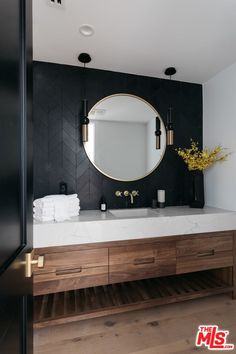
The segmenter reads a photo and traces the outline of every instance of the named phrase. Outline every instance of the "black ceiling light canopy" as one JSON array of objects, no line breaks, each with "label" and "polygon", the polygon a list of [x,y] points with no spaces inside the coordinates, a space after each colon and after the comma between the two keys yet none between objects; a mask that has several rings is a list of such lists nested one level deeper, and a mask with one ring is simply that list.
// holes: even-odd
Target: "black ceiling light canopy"
[{"label": "black ceiling light canopy", "polygon": [[[167,122],[166,129],[167,137],[166,142],[167,140],[167,145],[173,145],[174,143],[174,131],[172,117],[172,112],[173,108],[170,106],[169,106],[167,114]],[[170,67],[166,68],[164,73],[167,77],[168,75],[171,81],[173,75],[175,75],[177,71],[175,67]]]},{"label": "black ceiling light canopy", "polygon": [[90,62],[91,62],[91,56],[87,53],[82,53],[78,56],[78,60],[82,63],[84,64],[84,66]]},{"label": "black ceiling light canopy", "polygon": [[165,74],[166,76],[170,76],[170,77],[176,74],[177,71],[175,67],[169,67],[165,69]]},{"label": "black ceiling light canopy", "polygon": [[81,128],[82,128],[82,140],[83,142],[87,142],[88,140],[88,126],[89,122],[88,115],[88,101],[86,97],[86,80],[85,73],[86,63],[87,65],[90,61],[91,63],[91,56],[87,53],[81,53],[78,57],[79,62],[81,62],[84,66],[84,89],[83,108],[83,112]]}]

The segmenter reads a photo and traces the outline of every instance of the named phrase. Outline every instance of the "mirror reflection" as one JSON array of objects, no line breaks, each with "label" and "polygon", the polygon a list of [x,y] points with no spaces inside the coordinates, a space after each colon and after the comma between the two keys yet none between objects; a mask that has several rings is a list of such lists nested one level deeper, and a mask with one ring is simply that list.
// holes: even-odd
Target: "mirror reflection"
[{"label": "mirror reflection", "polygon": [[[151,173],[158,165],[162,159],[165,151],[166,141],[165,127],[157,111],[147,102],[139,97],[126,94],[119,94],[106,97],[100,101],[93,107],[89,113],[89,118],[90,122],[88,128],[89,137],[88,142],[84,143],[85,150],[90,160],[99,171],[111,178],[122,181],[130,181],[139,179],[144,177]],[[161,140],[160,149],[156,149],[156,138],[155,134],[156,128],[156,116],[160,120]]]}]

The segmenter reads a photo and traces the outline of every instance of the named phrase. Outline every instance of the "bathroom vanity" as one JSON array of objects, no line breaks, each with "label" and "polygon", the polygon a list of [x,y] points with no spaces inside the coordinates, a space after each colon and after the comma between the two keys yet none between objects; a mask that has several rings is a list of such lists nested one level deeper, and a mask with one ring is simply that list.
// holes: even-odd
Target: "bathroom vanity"
[{"label": "bathroom vanity", "polygon": [[34,267],[35,327],[41,327],[139,309],[222,293],[230,293],[236,298],[236,231],[236,213],[213,208],[193,209],[186,207],[172,207],[161,210],[135,209],[102,213],[95,211],[85,211],[78,217],[70,221],[61,223],[34,223],[34,257],[44,256],[44,268]]}]

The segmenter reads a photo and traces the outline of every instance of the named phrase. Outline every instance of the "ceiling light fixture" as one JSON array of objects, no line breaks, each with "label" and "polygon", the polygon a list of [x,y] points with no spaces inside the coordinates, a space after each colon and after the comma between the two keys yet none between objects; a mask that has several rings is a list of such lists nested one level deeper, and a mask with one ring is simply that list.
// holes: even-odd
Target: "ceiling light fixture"
[{"label": "ceiling light fixture", "polygon": [[79,27],[79,31],[81,34],[82,35],[86,37],[89,37],[93,35],[94,33],[94,29],[91,25],[87,24],[84,24]]},{"label": "ceiling light fixture", "polygon": [[[166,128],[167,140],[167,145],[173,145],[174,143],[174,133],[172,117],[172,112],[173,108],[170,106],[169,106],[167,114],[167,124]],[[165,70],[165,75],[169,76],[169,77],[171,81],[172,76],[176,74],[177,71],[175,67],[170,67]]]},{"label": "ceiling light fixture", "polygon": [[86,98],[86,64],[90,62],[91,60],[91,58],[89,54],[85,53],[81,53],[78,58],[79,61],[83,64],[84,68],[84,84],[83,82],[84,88],[84,97],[82,101],[83,103],[83,112],[81,128],[82,128],[82,140],[83,142],[87,142],[88,140],[88,126],[89,122],[88,115],[88,101]]}]

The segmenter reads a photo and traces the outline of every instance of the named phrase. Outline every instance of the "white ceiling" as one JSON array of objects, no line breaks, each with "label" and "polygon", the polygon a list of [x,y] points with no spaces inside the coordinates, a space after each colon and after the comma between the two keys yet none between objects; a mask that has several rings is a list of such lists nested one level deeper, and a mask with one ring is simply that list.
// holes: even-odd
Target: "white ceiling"
[{"label": "white ceiling", "polygon": [[[156,77],[165,77],[163,70],[169,66],[175,66],[178,71],[173,79],[191,82],[204,83],[220,71],[236,61],[236,0],[65,0],[65,6],[62,10],[48,6],[49,0],[33,0],[33,47],[35,60],[74,65],[79,65],[77,59],[78,53],[87,52],[92,56],[92,61],[88,67]],[[83,24],[89,24],[94,27],[95,33],[92,37],[83,37],[79,32],[79,27]]]}]

